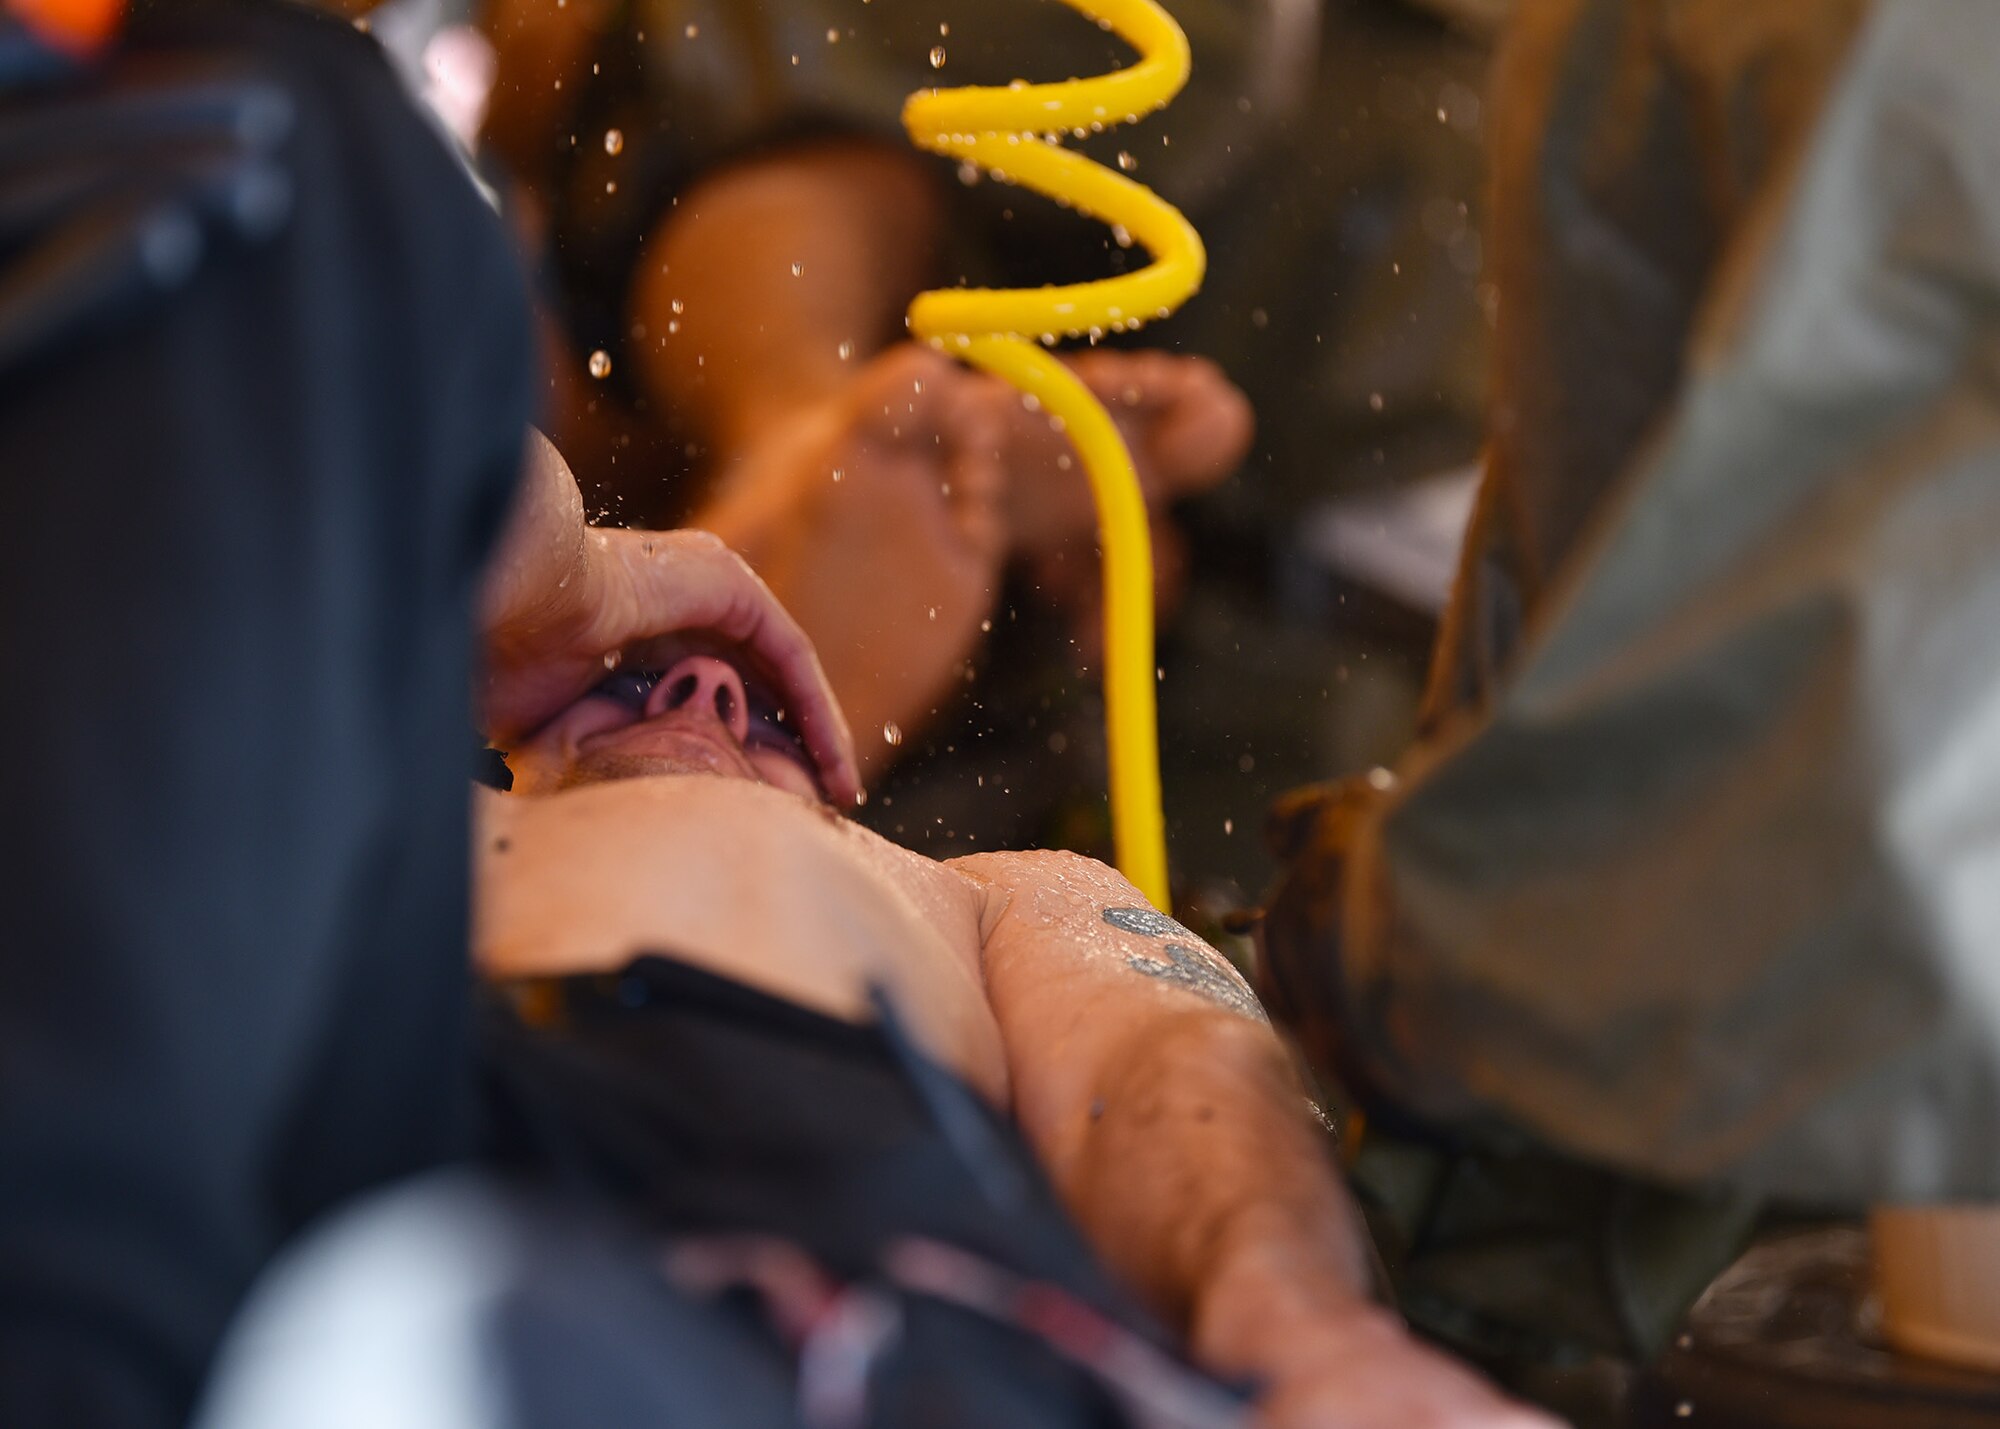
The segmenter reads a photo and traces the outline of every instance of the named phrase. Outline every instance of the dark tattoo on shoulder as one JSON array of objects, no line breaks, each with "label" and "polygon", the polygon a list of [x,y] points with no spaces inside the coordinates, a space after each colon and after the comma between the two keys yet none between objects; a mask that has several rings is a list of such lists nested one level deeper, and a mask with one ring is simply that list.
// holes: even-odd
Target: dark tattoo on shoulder
[{"label": "dark tattoo on shoulder", "polygon": [[1188,929],[1173,919],[1149,907],[1113,907],[1102,910],[1103,921],[1122,930],[1149,937],[1178,937],[1198,942]]},{"label": "dark tattoo on shoulder", "polygon": [[1246,985],[1237,977],[1224,971],[1194,949],[1180,944],[1167,944],[1165,952],[1170,961],[1164,964],[1136,955],[1128,955],[1128,966],[1137,973],[1181,988],[1227,1009],[1262,1022],[1268,1022],[1268,1017]]}]

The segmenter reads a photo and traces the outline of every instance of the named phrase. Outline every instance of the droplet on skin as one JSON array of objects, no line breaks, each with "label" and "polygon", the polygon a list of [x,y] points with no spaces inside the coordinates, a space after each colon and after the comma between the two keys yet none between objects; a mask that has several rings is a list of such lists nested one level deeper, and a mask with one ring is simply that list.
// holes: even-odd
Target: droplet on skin
[{"label": "droplet on skin", "polygon": [[621,656],[619,651],[614,650],[606,653],[603,657],[604,667],[608,670],[616,668],[619,663]]},{"label": "droplet on skin", "polygon": [[839,38],[839,32],[837,28],[829,27],[826,32],[826,40],[828,44],[833,44],[838,42]]},{"label": "droplet on skin", "polygon": [[892,720],[884,724],[882,732],[885,743],[891,746],[899,746],[903,741],[903,732],[898,724]]},{"label": "droplet on skin", "polygon": [[684,303],[682,299],[678,298],[673,298],[670,303],[671,311],[676,315],[681,314],[684,310]]},{"label": "droplet on skin", "polygon": [[941,45],[932,47],[929,56],[930,64],[933,69],[941,69],[946,62],[947,57],[945,48]]},{"label": "droplet on skin", "polygon": [[832,469],[831,475],[833,482],[838,483],[842,481],[844,477],[844,469],[836,467]]},{"label": "droplet on skin", "polygon": [[790,266],[791,276],[800,277],[803,273],[803,266],[802,262],[793,262]]},{"label": "droplet on skin", "polygon": [[1223,830],[1226,835],[1233,835],[1233,828],[1234,826],[1233,819],[1227,818],[1223,822]]},{"label": "droplet on skin", "polygon": [[606,153],[615,156],[621,153],[624,146],[624,137],[621,131],[614,127],[607,130],[604,135],[603,142]]},{"label": "droplet on skin", "polygon": [[684,33],[687,39],[691,39],[696,38],[699,33],[699,26],[691,23],[685,27]]},{"label": "droplet on skin", "polygon": [[593,378],[601,380],[608,376],[612,368],[612,361],[608,353],[601,348],[592,352],[588,359],[588,371]]},{"label": "droplet on skin", "polygon": [[837,353],[840,360],[844,362],[850,360],[853,355],[853,342],[844,340],[838,344]]},{"label": "droplet on skin", "polygon": [[1136,159],[1130,152],[1121,150],[1117,156],[1118,167],[1123,171],[1129,173],[1134,171],[1138,165]]}]

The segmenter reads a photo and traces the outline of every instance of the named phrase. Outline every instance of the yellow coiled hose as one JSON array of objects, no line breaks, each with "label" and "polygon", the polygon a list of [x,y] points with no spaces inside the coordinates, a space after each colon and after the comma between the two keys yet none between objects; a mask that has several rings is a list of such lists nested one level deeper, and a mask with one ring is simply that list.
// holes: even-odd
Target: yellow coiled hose
[{"label": "yellow coiled hose", "polygon": [[1145,504],[1129,452],[1106,410],[1068,367],[1043,348],[1057,339],[1129,330],[1167,315],[1198,289],[1205,270],[1204,245],[1184,215],[1143,186],[1061,146],[1062,134],[1084,135],[1159,109],[1177,95],[1189,73],[1189,46],[1179,25],[1152,0],[1064,0],[1069,6],[1123,37],[1141,56],[1133,66],[1110,74],[1056,83],[920,91],[906,101],[903,119],[913,143],[1061,201],[1125,232],[1154,258],[1142,271],[1088,283],[1017,290],[965,289],[928,291],[916,297],[908,314],[912,333],[1011,383],[1061,422],[1079,453],[1092,488],[1103,548],[1105,607],[1105,688],[1111,804],[1117,861],[1124,875],[1163,911],[1170,903],[1159,773],[1153,626],[1153,572]]}]

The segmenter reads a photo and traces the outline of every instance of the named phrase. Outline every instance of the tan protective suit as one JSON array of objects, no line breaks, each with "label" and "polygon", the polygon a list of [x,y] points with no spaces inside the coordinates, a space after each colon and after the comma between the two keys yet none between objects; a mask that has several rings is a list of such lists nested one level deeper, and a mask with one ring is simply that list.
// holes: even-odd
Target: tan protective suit
[{"label": "tan protective suit", "polygon": [[1492,268],[1499,301],[1488,474],[1433,674],[1423,735],[1393,780],[1306,792],[1280,813],[1276,836],[1291,862],[1266,926],[1269,988],[1322,1060],[1392,1101],[1461,1132],[1501,1131],[1669,1184],[1731,1186],[1857,1204],[1876,1198],[2000,1197],[2000,83],[2000,4],[1978,0],[1525,0],[1505,44],[1494,91]]}]

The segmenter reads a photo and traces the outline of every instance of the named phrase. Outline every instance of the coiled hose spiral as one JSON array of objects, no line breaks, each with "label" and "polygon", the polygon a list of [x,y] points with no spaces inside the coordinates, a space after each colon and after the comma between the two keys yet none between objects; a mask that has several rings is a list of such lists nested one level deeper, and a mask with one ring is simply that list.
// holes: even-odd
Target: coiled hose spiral
[{"label": "coiled hose spiral", "polygon": [[1131,235],[1154,259],[1140,271],[1092,282],[1018,290],[959,289],[924,292],[910,306],[912,334],[1012,384],[1061,422],[1078,451],[1093,492],[1104,559],[1105,695],[1112,817],[1117,861],[1123,874],[1162,911],[1170,902],[1159,771],[1153,628],[1153,569],[1145,504],[1129,452],[1109,414],[1071,370],[1046,349],[1059,339],[1126,331],[1167,315],[1198,289],[1206,267],[1200,236],[1180,212],[1142,185],[1062,146],[1062,139],[1133,121],[1171,101],[1189,76],[1189,47],[1180,26],[1152,0],[1064,0],[1069,6],[1125,39],[1141,56],[1130,68],[1057,83],[919,91],[906,101],[902,119],[913,143],[1059,201]]}]

